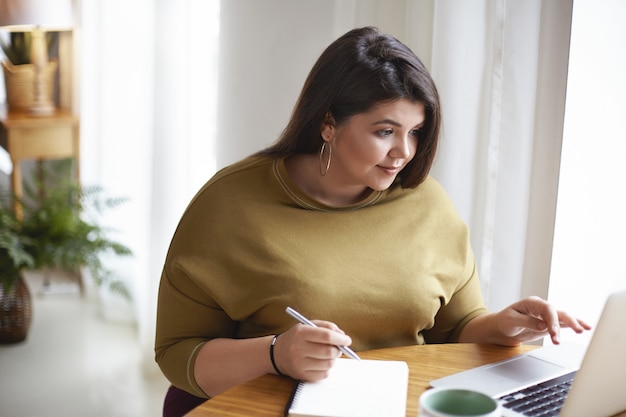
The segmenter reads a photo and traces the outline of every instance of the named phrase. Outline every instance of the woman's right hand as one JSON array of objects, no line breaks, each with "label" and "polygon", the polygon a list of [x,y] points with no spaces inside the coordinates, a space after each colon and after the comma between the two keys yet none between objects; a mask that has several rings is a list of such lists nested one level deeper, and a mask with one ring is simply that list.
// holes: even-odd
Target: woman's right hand
[{"label": "woman's right hand", "polygon": [[352,342],[351,338],[344,333],[336,324],[326,321],[312,320],[319,327],[313,327],[300,324],[295,325],[285,332],[279,335],[274,346],[274,357],[276,365],[281,372],[295,379],[310,381],[315,381],[327,378],[329,370],[337,358],[341,356],[341,352],[336,346],[349,346]]}]

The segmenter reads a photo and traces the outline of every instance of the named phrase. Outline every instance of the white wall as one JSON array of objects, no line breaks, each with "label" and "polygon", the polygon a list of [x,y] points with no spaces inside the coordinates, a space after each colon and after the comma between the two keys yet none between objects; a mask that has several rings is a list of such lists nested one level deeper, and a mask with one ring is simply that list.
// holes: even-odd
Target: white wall
[{"label": "white wall", "polygon": [[[305,1],[273,0],[233,0],[221,2],[219,73],[219,91],[218,126],[216,139],[217,155],[217,167],[221,168],[269,145],[276,140],[287,122],[308,73],[321,52],[335,39],[354,27],[374,25],[407,43],[429,66],[432,38],[433,0],[327,0]],[[295,46],[294,39],[299,39]]]},{"label": "white wall", "polygon": [[[333,38],[333,1],[326,0],[311,2],[293,2],[277,0],[259,1],[224,1],[221,6],[219,68],[219,87],[220,105],[218,109],[216,145],[217,149],[217,167],[223,167],[267,146],[275,141],[287,122],[307,73],[322,50]],[[286,33],[293,33],[293,37],[304,40],[298,49],[293,47],[293,40]],[[267,9],[273,10],[271,22],[267,20]],[[249,51],[242,55],[241,50]]]}]

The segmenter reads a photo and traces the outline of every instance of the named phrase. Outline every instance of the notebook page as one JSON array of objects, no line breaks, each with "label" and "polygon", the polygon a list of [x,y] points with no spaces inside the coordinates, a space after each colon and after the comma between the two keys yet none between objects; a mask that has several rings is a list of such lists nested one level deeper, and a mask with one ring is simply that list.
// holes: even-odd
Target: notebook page
[{"label": "notebook page", "polygon": [[408,367],[405,362],[399,361],[365,360],[360,361],[344,358],[339,358],[331,369],[328,378],[317,382],[309,382],[299,383],[287,416],[294,417],[312,416],[335,417],[378,417],[382,416],[395,417],[404,417],[406,410],[406,398],[408,386]]}]

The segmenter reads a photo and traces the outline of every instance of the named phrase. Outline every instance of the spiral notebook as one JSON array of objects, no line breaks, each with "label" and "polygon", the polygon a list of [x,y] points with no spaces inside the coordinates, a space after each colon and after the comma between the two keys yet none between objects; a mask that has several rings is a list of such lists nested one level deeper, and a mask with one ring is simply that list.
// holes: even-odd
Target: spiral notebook
[{"label": "spiral notebook", "polygon": [[297,382],[285,410],[285,416],[292,417],[405,417],[409,372],[406,362],[400,361],[372,360],[356,360],[344,358],[339,358],[331,369],[327,378],[316,382]]}]

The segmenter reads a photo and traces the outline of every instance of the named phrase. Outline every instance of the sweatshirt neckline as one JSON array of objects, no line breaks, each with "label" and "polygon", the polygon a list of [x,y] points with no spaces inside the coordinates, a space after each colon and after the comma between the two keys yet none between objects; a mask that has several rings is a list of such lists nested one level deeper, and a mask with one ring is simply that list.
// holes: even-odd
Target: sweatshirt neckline
[{"label": "sweatshirt neckline", "polygon": [[292,181],[287,172],[285,164],[285,158],[279,158],[273,161],[273,168],[274,174],[279,184],[287,194],[295,203],[303,208],[312,210],[332,212],[337,211],[348,211],[355,210],[376,204],[388,191],[373,191],[364,199],[356,203],[346,206],[337,207],[324,204],[314,199],[307,194],[296,184]]}]

